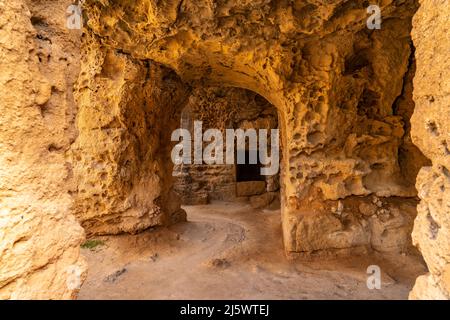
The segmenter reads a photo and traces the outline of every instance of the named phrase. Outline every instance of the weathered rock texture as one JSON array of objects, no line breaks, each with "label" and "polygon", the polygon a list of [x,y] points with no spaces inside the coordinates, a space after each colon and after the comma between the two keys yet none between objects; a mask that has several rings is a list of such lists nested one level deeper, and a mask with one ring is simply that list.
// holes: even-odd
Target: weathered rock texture
[{"label": "weathered rock texture", "polygon": [[[409,141],[407,120],[413,109],[410,83],[413,65],[410,34],[412,17],[417,8],[417,1],[380,1],[383,17],[382,30],[369,30],[366,26],[368,2],[364,1],[222,1],[218,2],[202,1],[88,1],[85,6],[88,22],[87,36],[101,44],[101,51],[115,51],[114,55],[125,54],[139,63],[150,59],[171,67],[186,82],[194,82],[206,85],[234,86],[252,90],[265,98],[277,108],[283,143],[283,159],[281,175],[283,224],[285,247],[288,254],[335,249],[345,249],[371,245],[370,237],[365,233],[366,218],[358,211],[348,211],[348,215],[335,215],[331,209],[340,205],[346,210],[372,201],[370,195],[381,197],[413,197],[417,194],[413,182],[417,171],[426,160]],[[100,204],[100,210],[95,209],[89,213],[95,221],[101,222],[104,209]],[[99,65],[98,61],[85,60],[84,70],[94,70]],[[399,210],[400,220],[409,221],[409,211]],[[409,233],[408,222],[394,227],[403,230],[400,234]],[[161,121],[153,128],[166,127]],[[151,189],[160,188],[158,181]],[[85,41],[84,46],[89,47],[91,42]]]},{"label": "weathered rock texture", "polygon": [[77,122],[79,134],[72,148],[73,170],[77,183],[73,190],[76,205],[75,214],[89,234],[113,234],[123,232],[137,232],[152,226],[169,224],[185,219],[185,214],[172,188],[171,136],[171,132],[179,126],[180,112],[188,96],[188,87],[181,82],[174,72],[155,63],[137,60],[128,55],[101,46],[95,37],[86,36],[83,41],[82,64],[80,76],[76,88],[76,97],[79,107]]},{"label": "weathered rock texture", "polygon": [[443,0],[424,0],[414,20],[413,38],[416,48],[417,70],[414,80],[414,99],[417,105],[412,120],[412,134],[414,143],[418,145],[425,155],[432,160],[432,166],[422,168],[417,179],[417,187],[421,201],[418,207],[418,215],[415,221],[413,235],[414,244],[419,248],[429,268],[430,273],[418,278],[410,297],[414,299],[450,299],[450,293],[450,147],[450,63],[449,59],[450,49],[449,29],[450,7],[448,2]]},{"label": "weathered rock texture", "polygon": [[69,33],[65,28],[65,11],[70,1],[44,1],[0,0],[0,299],[67,299],[75,297],[78,285],[82,282],[87,267],[80,253],[79,247],[84,238],[84,232],[72,214],[72,200],[67,191],[71,173],[65,155],[74,137],[73,122],[76,109],[72,94],[72,86],[78,72],[79,62],[79,33]]},{"label": "weathered rock texture", "polygon": [[[415,20],[414,36],[417,59],[413,57],[411,41],[411,19],[418,7],[417,0],[379,0],[384,22],[380,31],[366,28],[368,2],[361,0],[252,1],[152,0],[87,0],[83,8],[87,22],[79,53],[79,32],[65,29],[67,1],[0,0],[0,298],[70,298],[76,295],[70,272],[74,271],[82,281],[86,267],[78,251],[85,234],[71,213],[74,213],[89,234],[137,232],[151,226],[168,224],[183,220],[186,216],[173,189],[170,134],[179,124],[181,112],[193,88],[201,86],[241,87],[257,93],[277,108],[282,140],[281,198],[284,241],[287,253],[292,254],[351,249],[360,247],[392,252],[407,251],[416,195],[414,180],[420,167],[427,165],[420,173],[417,182],[421,202],[413,236],[430,268],[430,275],[419,278],[411,298],[449,298],[449,251],[449,135],[448,29],[449,7],[446,0],[424,0]],[[414,108],[411,83],[417,62],[414,96],[418,106],[410,128],[409,120]],[[252,201],[256,207],[273,195],[268,193]],[[415,142],[432,162],[432,166],[411,142],[410,129]],[[75,88],[78,110],[72,96],[72,86],[82,68]]]},{"label": "weathered rock texture", "polygon": [[[237,88],[231,88],[211,87],[207,88],[197,87],[193,91],[186,106],[183,110],[180,127],[189,130],[194,145],[194,121],[202,121],[203,132],[209,129],[217,129],[221,131],[224,139],[224,155],[226,151],[225,141],[226,137],[225,129],[240,129],[244,130],[253,129],[257,130],[262,129],[268,130],[268,143],[271,143],[270,129],[278,129],[277,110],[263,98],[250,91]],[[237,200],[237,197],[259,195],[265,192],[269,186],[269,182],[278,181],[279,175],[262,177],[268,182],[258,181],[262,186],[262,191],[253,190],[248,194],[239,194],[237,187],[237,169],[235,164],[184,164],[174,167],[175,189],[180,196],[183,204],[204,204],[212,200],[226,200],[230,201]],[[275,187],[268,191],[275,191],[279,190],[277,183]],[[210,143],[204,143],[205,147]],[[253,188],[255,184],[249,186]],[[248,149],[248,142],[246,148]]]}]

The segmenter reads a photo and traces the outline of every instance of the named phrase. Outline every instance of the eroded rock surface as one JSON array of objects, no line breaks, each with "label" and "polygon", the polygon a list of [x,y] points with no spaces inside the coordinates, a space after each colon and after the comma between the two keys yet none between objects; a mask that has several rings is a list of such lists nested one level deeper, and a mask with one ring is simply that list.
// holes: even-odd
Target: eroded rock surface
[{"label": "eroded rock surface", "polygon": [[174,72],[155,63],[137,60],[128,55],[101,46],[95,38],[84,38],[81,70],[76,89],[76,96],[79,107],[77,122],[79,134],[71,149],[74,176],[77,182],[73,190],[76,206],[76,215],[89,234],[113,234],[123,232],[139,232],[151,226],[164,225],[185,220],[185,213],[180,207],[180,203],[172,188],[172,162],[170,156],[172,145],[170,133],[178,127],[181,110],[188,96],[188,87],[181,82]]},{"label": "eroded rock surface", "polygon": [[[152,226],[165,225],[184,220],[185,214],[173,189],[170,133],[179,126],[181,112],[194,88],[215,86],[244,88],[260,95],[277,108],[283,155],[280,186],[272,180],[269,192],[252,199],[255,207],[265,203],[280,187],[284,244],[288,255],[337,250],[370,249],[383,252],[405,252],[410,250],[410,233],[415,212],[415,177],[422,166],[416,185],[421,199],[412,238],[429,265],[430,273],[418,279],[410,298],[448,298],[450,290],[449,204],[450,172],[449,131],[448,30],[449,7],[446,0],[423,0],[414,21],[415,59],[411,39],[412,18],[418,7],[418,0],[380,1],[384,21],[380,30],[367,30],[367,0],[250,1],[146,0],[85,1],[86,28],[80,41],[81,32],[66,29],[66,10],[71,2],[64,0],[38,1],[0,0],[0,108],[0,298],[74,298],[85,275],[86,266],[78,250],[84,236],[83,226],[88,234],[135,233]],[[410,126],[409,119],[414,109],[412,78],[416,110]],[[72,95],[74,81],[76,101]]]},{"label": "eroded rock surface", "polygon": [[419,277],[409,298],[416,299],[450,299],[450,161],[450,103],[450,62],[448,58],[450,51],[450,40],[448,36],[448,26],[450,14],[450,8],[447,1],[439,1],[425,0],[421,2],[421,7],[414,19],[413,37],[416,48],[417,70],[414,80],[414,99],[417,105],[412,120],[412,135],[414,143],[420,147],[424,154],[432,160],[432,166],[422,168],[417,178],[417,187],[421,201],[418,207],[418,215],[415,221],[413,235],[414,244],[419,248],[430,270],[430,274]]},{"label": "eroded rock surface", "polygon": [[[263,96],[278,109],[283,149],[281,180],[284,239],[287,253],[297,253],[369,245],[368,235],[363,235],[364,223],[354,211],[351,227],[341,219],[336,219],[330,208],[337,205],[340,200],[344,203],[371,201],[366,196],[391,197],[416,197],[414,178],[418,169],[427,161],[410,142],[408,120],[414,106],[411,95],[411,81],[414,65],[410,39],[411,19],[418,6],[416,1],[381,1],[383,22],[381,30],[369,30],[366,25],[368,14],[366,1],[303,1],[299,2],[279,1],[176,1],[164,2],[139,0],[132,3],[125,1],[86,2],[88,36],[97,39],[105,49],[125,53],[140,61],[153,60],[171,67],[184,82],[247,88]],[[324,230],[331,230],[342,235],[333,240]],[[410,213],[400,211],[407,221]],[[308,237],[300,230],[309,230]],[[92,216],[98,216],[98,211],[93,211]],[[361,197],[348,200],[352,195]]]},{"label": "eroded rock surface", "polygon": [[64,157],[74,136],[73,120],[76,109],[72,94],[72,87],[79,69],[79,33],[69,33],[65,26],[65,11],[70,1],[46,1],[0,0],[0,6],[0,295],[0,299],[67,299],[74,298],[86,274],[87,265],[80,255],[80,245],[84,238],[84,232],[72,214],[72,200],[68,192],[71,176],[70,165]]}]

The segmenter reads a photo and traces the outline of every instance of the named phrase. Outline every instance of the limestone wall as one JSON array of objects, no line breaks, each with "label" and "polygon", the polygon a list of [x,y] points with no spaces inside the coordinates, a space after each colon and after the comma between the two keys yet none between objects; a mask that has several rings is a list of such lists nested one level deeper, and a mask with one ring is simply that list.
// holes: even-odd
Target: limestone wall
[{"label": "limestone wall", "polygon": [[[381,1],[383,24],[381,30],[369,30],[366,25],[367,15],[365,1],[307,1],[294,4],[287,1],[233,1],[214,3],[207,1],[176,1],[164,2],[139,0],[132,5],[127,1],[103,2],[87,1],[88,33],[99,37],[104,45],[128,54],[139,60],[151,59],[169,66],[186,82],[195,82],[206,85],[234,86],[249,89],[263,96],[278,109],[283,145],[283,161],[281,170],[283,230],[286,252],[293,253],[370,246],[371,241],[365,226],[369,223],[362,212],[353,209],[372,201],[371,195],[386,198],[385,203],[392,202],[387,198],[394,196],[412,198],[416,196],[414,178],[418,169],[427,161],[408,140],[408,116],[413,108],[410,83],[413,66],[410,34],[412,17],[417,9],[417,1]],[[388,219],[392,221],[392,234],[398,228],[395,215],[390,213],[397,210],[389,211]],[[399,210],[400,220],[409,221],[409,210]],[[332,210],[341,206],[346,215],[336,215]],[[400,227],[410,231],[405,221]],[[306,235],[304,230],[314,230]]]},{"label": "limestone wall", "polygon": [[418,278],[414,288],[410,295],[411,299],[450,299],[450,293],[450,151],[449,147],[450,143],[450,63],[449,59],[450,47],[449,31],[450,7],[447,0],[422,0],[421,6],[414,19],[413,37],[416,48],[417,70],[414,80],[414,98],[416,106],[412,120],[412,135],[414,143],[420,147],[424,154],[432,160],[432,165],[422,168],[417,178],[417,187],[421,201],[418,207],[418,215],[415,221],[413,236],[414,243],[420,250],[429,268],[430,273]]},{"label": "limestone wall", "polygon": [[77,117],[77,126],[79,134],[71,149],[74,176],[77,183],[72,190],[75,201],[75,214],[89,234],[114,234],[122,232],[139,232],[151,226],[164,225],[184,220],[185,214],[177,197],[172,190],[172,163],[170,155],[172,145],[170,133],[179,126],[181,108],[188,96],[188,89],[172,71],[152,62],[136,60],[131,56],[101,45],[97,38],[86,36],[83,40],[83,49],[80,75],[75,89],[79,110]]},{"label": "limestone wall", "polygon": [[[281,172],[283,233],[286,251],[291,254],[350,249],[362,247],[391,252],[407,251],[416,193],[414,178],[421,166],[416,185],[421,199],[412,238],[429,266],[430,273],[418,279],[410,298],[449,298],[449,203],[450,173],[449,131],[448,33],[449,7],[446,0],[423,0],[414,20],[415,60],[411,40],[412,18],[418,8],[418,1],[379,1],[383,16],[382,30],[367,30],[366,1],[275,1],[265,0],[217,2],[193,0],[162,1],[150,0],[86,1],[84,13],[88,20],[82,42],[80,31],[68,31],[65,25],[68,0],[29,1],[21,0],[0,0],[0,298],[73,298],[85,275],[86,266],[78,251],[85,234],[78,222],[91,234],[137,232],[151,226],[182,221],[185,217],[173,189],[170,132],[179,126],[180,112],[189,97],[192,83],[202,86],[220,85],[249,89],[265,98],[277,108],[283,144],[283,159]],[[416,108],[410,127],[409,120],[416,101]],[[414,76],[414,102],[411,82]],[[419,146],[426,159],[411,142]],[[74,87],[77,104],[72,94]]]},{"label": "limestone wall", "polygon": [[82,282],[87,268],[85,261],[80,255],[80,245],[84,238],[84,232],[72,214],[72,200],[68,192],[71,179],[71,165],[65,156],[74,138],[74,116],[76,109],[72,93],[72,86],[79,69],[79,42],[80,32],[69,32],[65,27],[65,11],[71,1],[44,1],[0,0],[0,299],[70,299],[76,296],[77,289]]}]

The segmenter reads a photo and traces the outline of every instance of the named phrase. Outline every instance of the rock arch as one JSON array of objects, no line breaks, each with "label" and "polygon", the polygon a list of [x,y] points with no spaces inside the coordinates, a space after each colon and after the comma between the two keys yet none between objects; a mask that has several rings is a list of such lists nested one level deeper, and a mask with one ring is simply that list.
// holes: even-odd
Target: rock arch
[{"label": "rock arch", "polygon": [[[368,30],[363,2],[357,1],[349,9],[341,3],[314,5],[290,4],[282,2],[258,1],[238,3],[213,3],[206,1],[173,1],[162,4],[152,1],[139,1],[132,5],[119,1],[113,5],[87,1],[89,33],[104,46],[128,54],[138,60],[150,59],[173,68],[183,81],[192,82],[217,83],[249,89],[263,96],[279,110],[282,135],[286,145],[283,149],[282,182],[283,189],[282,204],[285,248],[288,254],[308,253],[332,249],[343,250],[374,245],[367,233],[371,233],[357,216],[352,214],[347,219],[332,214],[332,209],[339,206],[338,201],[342,200],[345,208],[358,208],[371,200],[364,197],[369,195],[411,197],[415,195],[414,186],[407,181],[398,163],[398,150],[404,141],[403,117],[394,111],[398,98],[402,95],[404,78],[411,54],[409,37],[411,26],[410,19],[417,8],[413,1],[400,7],[388,2],[382,7],[386,15],[384,29],[373,31]],[[410,224],[412,218],[401,214],[404,225]]]},{"label": "rock arch", "polygon": [[[407,138],[409,115],[414,105],[410,97],[413,60],[410,37],[411,19],[418,7],[417,1],[382,1],[383,25],[381,30],[370,31],[365,28],[365,1],[301,2],[259,0],[234,2],[186,1],[86,1],[85,13],[88,21],[79,52],[80,32],[65,30],[65,12],[70,0],[39,2],[18,0],[0,3],[0,53],[4,58],[0,82],[1,120],[0,187],[0,298],[73,298],[77,287],[67,287],[69,266],[78,266],[80,282],[86,269],[78,248],[84,233],[73,217],[74,212],[89,233],[134,232],[155,224],[174,222],[184,217],[173,203],[162,172],[167,170],[158,148],[165,139],[158,128],[153,135],[142,129],[155,123],[138,122],[131,126],[126,122],[135,115],[146,113],[129,95],[148,101],[146,106],[156,112],[149,117],[163,117],[170,126],[177,113],[165,113],[162,105],[169,100],[172,107],[182,102],[186,89],[181,82],[219,83],[249,89],[263,96],[279,109],[284,141],[283,202],[283,226],[286,252],[293,255],[331,250],[344,251],[366,248],[381,250],[404,250],[403,246],[385,247],[378,241],[386,226],[364,216],[387,208],[404,224],[403,233],[407,233],[410,217],[407,208],[399,208],[388,197],[412,197],[417,194],[412,183],[419,167],[429,164]],[[413,139],[433,162],[432,167],[422,170],[417,184],[422,201],[413,236],[430,267],[430,275],[419,278],[411,298],[449,298],[447,242],[448,216],[446,184],[448,155],[445,151],[445,139],[438,139],[446,129],[445,111],[448,92],[442,70],[448,73],[448,66],[428,68],[436,58],[425,48],[444,48],[439,55],[445,57],[445,26],[448,9],[445,1],[423,0],[415,19],[414,40],[417,47],[418,72],[415,79],[415,99],[419,108],[413,119]],[[136,178],[145,171],[148,180],[159,186],[149,201],[141,195],[146,183]],[[444,35],[441,43],[425,29],[431,22]],[[70,93],[80,68],[81,72],[76,88],[78,107]],[[136,146],[143,136],[155,142],[141,150]],[[83,130],[77,137],[73,118],[77,112]],[[159,66],[152,68],[151,59],[176,71],[177,76]],[[88,173],[99,180],[89,181],[82,171],[97,162]],[[113,197],[103,196],[103,187],[114,189]],[[164,92],[167,87],[173,96],[157,95],[153,90]],[[133,157],[143,156],[149,161],[133,162]],[[110,130],[112,140],[101,130]],[[87,204],[88,215],[80,215]],[[434,89],[426,84],[433,78]],[[419,159],[408,164],[407,158]],[[98,102],[97,97],[110,99]]]}]

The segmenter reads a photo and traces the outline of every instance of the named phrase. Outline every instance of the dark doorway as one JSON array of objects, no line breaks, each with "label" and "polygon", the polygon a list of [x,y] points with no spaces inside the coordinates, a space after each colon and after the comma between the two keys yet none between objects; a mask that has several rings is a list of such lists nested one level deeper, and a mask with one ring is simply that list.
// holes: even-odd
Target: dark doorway
[{"label": "dark doorway", "polygon": [[236,164],[236,182],[257,181],[265,181],[265,177],[261,175],[261,165],[259,159],[259,153],[258,155],[258,159],[257,164],[249,164],[249,151],[247,150],[245,151],[245,155],[246,163],[244,164]]}]

